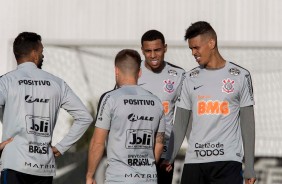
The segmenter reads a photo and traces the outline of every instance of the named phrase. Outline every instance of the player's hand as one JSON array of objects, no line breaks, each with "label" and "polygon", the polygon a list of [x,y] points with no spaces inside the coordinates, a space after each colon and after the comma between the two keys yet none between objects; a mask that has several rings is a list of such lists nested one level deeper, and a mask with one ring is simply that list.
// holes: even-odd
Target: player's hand
[{"label": "player's hand", "polygon": [[96,179],[90,178],[86,178],[86,184],[97,184],[95,180]]},{"label": "player's hand", "polygon": [[245,184],[254,184],[256,180],[256,178],[252,178],[248,179],[245,179]]},{"label": "player's hand", "polygon": [[56,147],[52,146],[51,148],[52,148],[53,153],[55,156],[56,157],[61,156],[61,154]]},{"label": "player's hand", "polygon": [[161,168],[167,170],[165,171],[170,172],[172,170],[172,166],[169,162],[168,160],[163,160],[160,166]]},{"label": "player's hand", "polygon": [[13,140],[13,138],[11,138],[7,139],[7,140],[0,143],[0,151],[4,149],[5,146]]}]

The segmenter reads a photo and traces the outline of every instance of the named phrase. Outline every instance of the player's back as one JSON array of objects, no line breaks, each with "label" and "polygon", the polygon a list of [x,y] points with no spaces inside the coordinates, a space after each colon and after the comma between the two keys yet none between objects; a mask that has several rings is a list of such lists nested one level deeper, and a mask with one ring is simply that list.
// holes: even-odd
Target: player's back
[{"label": "player's back", "polygon": [[63,80],[37,68],[35,64],[31,62],[27,62],[18,66],[17,70],[12,71],[1,77],[1,82],[0,82],[2,93],[6,98],[3,119],[3,140],[13,137],[15,138],[11,143],[7,145],[2,155],[2,167],[11,169],[25,173],[36,175],[48,176],[55,174],[55,165],[52,152],[50,148],[50,144],[55,123],[57,118],[58,112],[62,102],[62,96],[64,95],[65,85]]},{"label": "player's back", "polygon": [[[106,178],[108,183],[115,182],[142,182],[148,181],[155,184],[157,178],[156,174],[154,154],[155,134],[158,132],[164,132],[165,128],[164,122],[160,123],[160,122],[163,117],[163,111],[161,101],[149,92],[138,86],[124,86],[108,93],[104,96],[98,115],[96,126],[110,130],[109,133],[107,148],[107,154],[109,167],[107,169],[107,174]],[[110,118],[110,125],[107,125],[109,122],[108,118]],[[145,176],[145,178],[140,178]]]}]

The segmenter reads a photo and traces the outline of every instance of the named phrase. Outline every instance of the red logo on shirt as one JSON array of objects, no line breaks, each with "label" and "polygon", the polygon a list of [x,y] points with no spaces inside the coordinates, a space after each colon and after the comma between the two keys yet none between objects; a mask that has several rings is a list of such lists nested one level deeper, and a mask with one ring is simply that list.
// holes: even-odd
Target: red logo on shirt
[{"label": "red logo on shirt", "polygon": [[226,79],[225,79],[221,82],[223,82],[222,91],[223,92],[227,93],[227,94],[235,92],[234,91],[234,87],[235,81],[228,78]]},{"label": "red logo on shirt", "polygon": [[162,81],[165,83],[164,88],[165,91],[169,93],[175,92],[174,91],[174,82],[172,81],[170,81],[170,79]]},{"label": "red logo on shirt", "polygon": [[228,115],[230,111],[229,108],[229,102],[227,101],[221,101],[223,102],[217,101],[199,101],[198,104],[198,115]]}]

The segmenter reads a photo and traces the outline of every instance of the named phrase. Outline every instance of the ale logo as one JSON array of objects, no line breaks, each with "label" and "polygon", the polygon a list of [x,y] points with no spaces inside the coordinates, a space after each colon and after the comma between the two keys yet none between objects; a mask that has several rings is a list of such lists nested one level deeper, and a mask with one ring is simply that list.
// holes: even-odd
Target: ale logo
[{"label": "ale logo", "polygon": [[29,134],[33,134],[37,136],[47,137],[51,135],[50,130],[51,129],[50,122],[50,118],[48,117],[42,117],[30,115],[27,115],[26,118],[26,125],[27,133]]},{"label": "ale logo", "polygon": [[198,109],[197,111],[198,115],[223,115],[225,116],[229,114],[230,112],[229,106],[229,102],[227,101],[221,101],[223,102],[217,101],[213,101],[209,100],[211,101],[199,101],[198,104]]},{"label": "ale logo", "polygon": [[222,91],[223,92],[227,93],[227,94],[235,92],[234,91],[234,85],[235,81],[228,78],[229,79],[225,79],[221,82],[223,82]]}]

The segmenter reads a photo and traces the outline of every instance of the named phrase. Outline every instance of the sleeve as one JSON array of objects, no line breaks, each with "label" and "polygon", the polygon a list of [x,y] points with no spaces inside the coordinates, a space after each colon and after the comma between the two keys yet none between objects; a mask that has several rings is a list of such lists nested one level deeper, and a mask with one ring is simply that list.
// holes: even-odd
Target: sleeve
[{"label": "sleeve", "polygon": [[181,92],[183,84],[183,82],[185,77],[185,73],[183,70],[183,73],[182,73],[180,78],[179,81],[180,79],[179,84],[177,87],[176,91],[176,95],[175,102],[177,99],[178,101],[181,93]]},{"label": "sleeve", "polygon": [[111,122],[111,103],[110,104],[111,99],[111,95],[107,93],[104,93],[100,98],[98,106],[98,112],[96,117],[96,119],[97,117],[95,126],[103,129],[110,130]]},{"label": "sleeve", "polygon": [[177,106],[182,108],[184,109],[191,110],[191,101],[189,95],[189,88],[188,79],[186,75],[183,78],[183,82],[182,84],[181,91],[178,102],[177,101]]},{"label": "sleeve", "polygon": [[6,92],[5,86],[2,80],[1,81],[2,75],[0,78],[0,106],[6,105],[5,104],[5,97],[7,93]]},{"label": "sleeve", "polygon": [[240,123],[242,135],[244,151],[245,167],[244,174],[244,178],[246,179],[255,178],[254,164],[254,160],[255,140],[255,125],[254,110],[253,106],[247,106],[249,107],[244,107],[240,108]]},{"label": "sleeve", "polygon": [[166,155],[166,160],[167,160],[171,163],[173,163],[176,156],[179,150],[186,135],[188,130],[188,126],[191,113],[189,110],[178,107],[177,108],[175,114],[175,118],[173,127],[170,138],[167,156]]},{"label": "sleeve", "polygon": [[63,139],[57,144],[55,146],[60,152],[62,154],[70,148],[85,132],[91,123],[92,123],[93,119],[84,105],[81,101],[74,93],[69,86],[65,83],[64,84],[64,93],[61,107],[67,111],[74,119],[73,125],[71,127],[69,131]]},{"label": "sleeve", "polygon": [[250,73],[249,73],[245,74],[245,75],[243,79],[243,82],[241,91],[240,106],[240,107],[244,107],[248,106],[253,105],[255,104],[254,100],[253,91],[252,81]]},{"label": "sleeve", "polygon": [[161,116],[159,125],[157,133],[158,132],[165,132],[165,127],[166,129],[165,125],[166,127],[165,123],[163,109],[162,111],[162,115]]}]

